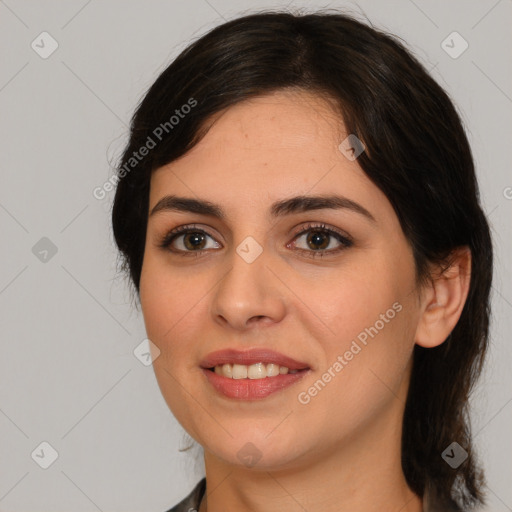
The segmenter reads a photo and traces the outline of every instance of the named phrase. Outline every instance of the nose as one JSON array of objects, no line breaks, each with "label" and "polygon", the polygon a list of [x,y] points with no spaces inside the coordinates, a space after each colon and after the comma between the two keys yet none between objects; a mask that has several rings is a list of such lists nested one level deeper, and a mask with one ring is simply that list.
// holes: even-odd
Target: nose
[{"label": "nose", "polygon": [[286,307],[286,295],[284,295],[283,285],[277,277],[279,273],[276,267],[276,260],[266,249],[253,261],[241,255],[234,249],[226,260],[226,268],[218,286],[214,290],[211,308],[211,312],[215,322],[220,323],[224,328],[228,327],[238,330],[244,330],[266,326],[279,322],[284,318]]}]

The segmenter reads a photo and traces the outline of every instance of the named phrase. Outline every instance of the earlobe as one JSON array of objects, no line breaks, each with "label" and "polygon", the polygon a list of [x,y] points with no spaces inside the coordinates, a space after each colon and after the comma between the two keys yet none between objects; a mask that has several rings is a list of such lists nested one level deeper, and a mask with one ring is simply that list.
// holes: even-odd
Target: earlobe
[{"label": "earlobe", "polygon": [[455,249],[448,258],[449,266],[439,267],[433,271],[430,283],[423,291],[420,315],[416,331],[415,342],[422,347],[431,348],[442,344],[450,334],[459,320],[461,314],[469,292],[471,271],[471,253],[469,247],[465,246]]}]

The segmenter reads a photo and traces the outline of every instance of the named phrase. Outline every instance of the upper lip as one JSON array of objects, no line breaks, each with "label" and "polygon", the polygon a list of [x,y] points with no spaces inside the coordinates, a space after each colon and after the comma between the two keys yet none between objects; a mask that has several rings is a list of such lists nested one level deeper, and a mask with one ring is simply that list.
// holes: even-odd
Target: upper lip
[{"label": "upper lip", "polygon": [[290,357],[272,350],[263,348],[257,348],[242,351],[234,349],[228,349],[216,351],[209,354],[201,361],[200,366],[203,368],[211,368],[218,365],[229,364],[251,365],[258,363],[271,363],[286,367],[291,370],[309,369],[309,364],[298,361]]}]

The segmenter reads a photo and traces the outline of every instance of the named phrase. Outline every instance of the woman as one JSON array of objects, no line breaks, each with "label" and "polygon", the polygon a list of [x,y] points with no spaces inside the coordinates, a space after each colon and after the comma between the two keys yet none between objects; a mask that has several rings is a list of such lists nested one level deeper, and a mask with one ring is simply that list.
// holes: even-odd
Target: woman
[{"label": "woman", "polygon": [[467,414],[469,393],[481,369],[487,344],[492,251],[488,225],[480,205],[471,151],[458,115],[448,96],[396,39],[338,12],[297,15],[281,12],[265,12],[242,17],[217,27],[185,49],[153,84],[133,116],[130,139],[120,162],[112,217],[115,239],[140,302],[153,353],[155,374],[166,402],[184,429],[203,447],[206,477],[171,511],[286,510],[429,512],[473,509],[484,502],[483,475],[473,450]]}]

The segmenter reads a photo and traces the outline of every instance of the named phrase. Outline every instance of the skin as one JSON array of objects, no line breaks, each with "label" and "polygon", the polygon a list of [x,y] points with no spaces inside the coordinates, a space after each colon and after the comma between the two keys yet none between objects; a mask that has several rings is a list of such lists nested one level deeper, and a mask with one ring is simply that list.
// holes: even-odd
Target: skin
[{"label": "skin", "polygon": [[[416,343],[429,348],[443,343],[460,316],[469,285],[470,254],[461,249],[447,273],[421,289],[417,286],[412,251],[389,200],[365,175],[356,161],[349,160],[337,147],[348,136],[339,115],[325,100],[301,91],[280,91],[233,106],[221,113],[202,141],[181,158],[156,170],[151,179],[149,211],[164,195],[173,194],[215,202],[225,210],[227,221],[193,213],[161,211],[149,217],[139,296],[148,335],[160,352],[153,364],[160,388],[170,409],[187,432],[204,448],[208,494],[199,511],[219,512],[227,510],[262,512],[282,511],[421,512],[423,501],[408,488],[400,463],[401,424],[410,375],[412,351]],[[237,401],[220,396],[208,383],[198,364],[209,352],[232,347],[240,349],[267,347],[307,363],[313,370],[299,382],[260,401]],[[268,213],[272,202],[298,195],[327,195],[336,193],[360,204],[374,216],[376,223],[351,210],[314,210],[273,219]],[[296,396],[311,387],[365,329],[373,325],[396,302],[403,307],[308,404],[301,404]],[[329,256],[328,251],[341,246],[334,236],[327,237],[324,258],[306,257],[319,249],[307,244],[307,233],[295,237],[309,222],[325,224],[351,236],[353,245]],[[178,236],[170,248],[159,248],[159,241],[173,228],[192,223],[208,232],[203,253],[198,258],[179,255],[186,236]],[[253,263],[247,263],[235,250],[248,235],[254,238],[264,251]],[[247,467],[236,454],[250,441],[260,456],[255,466]]]}]

